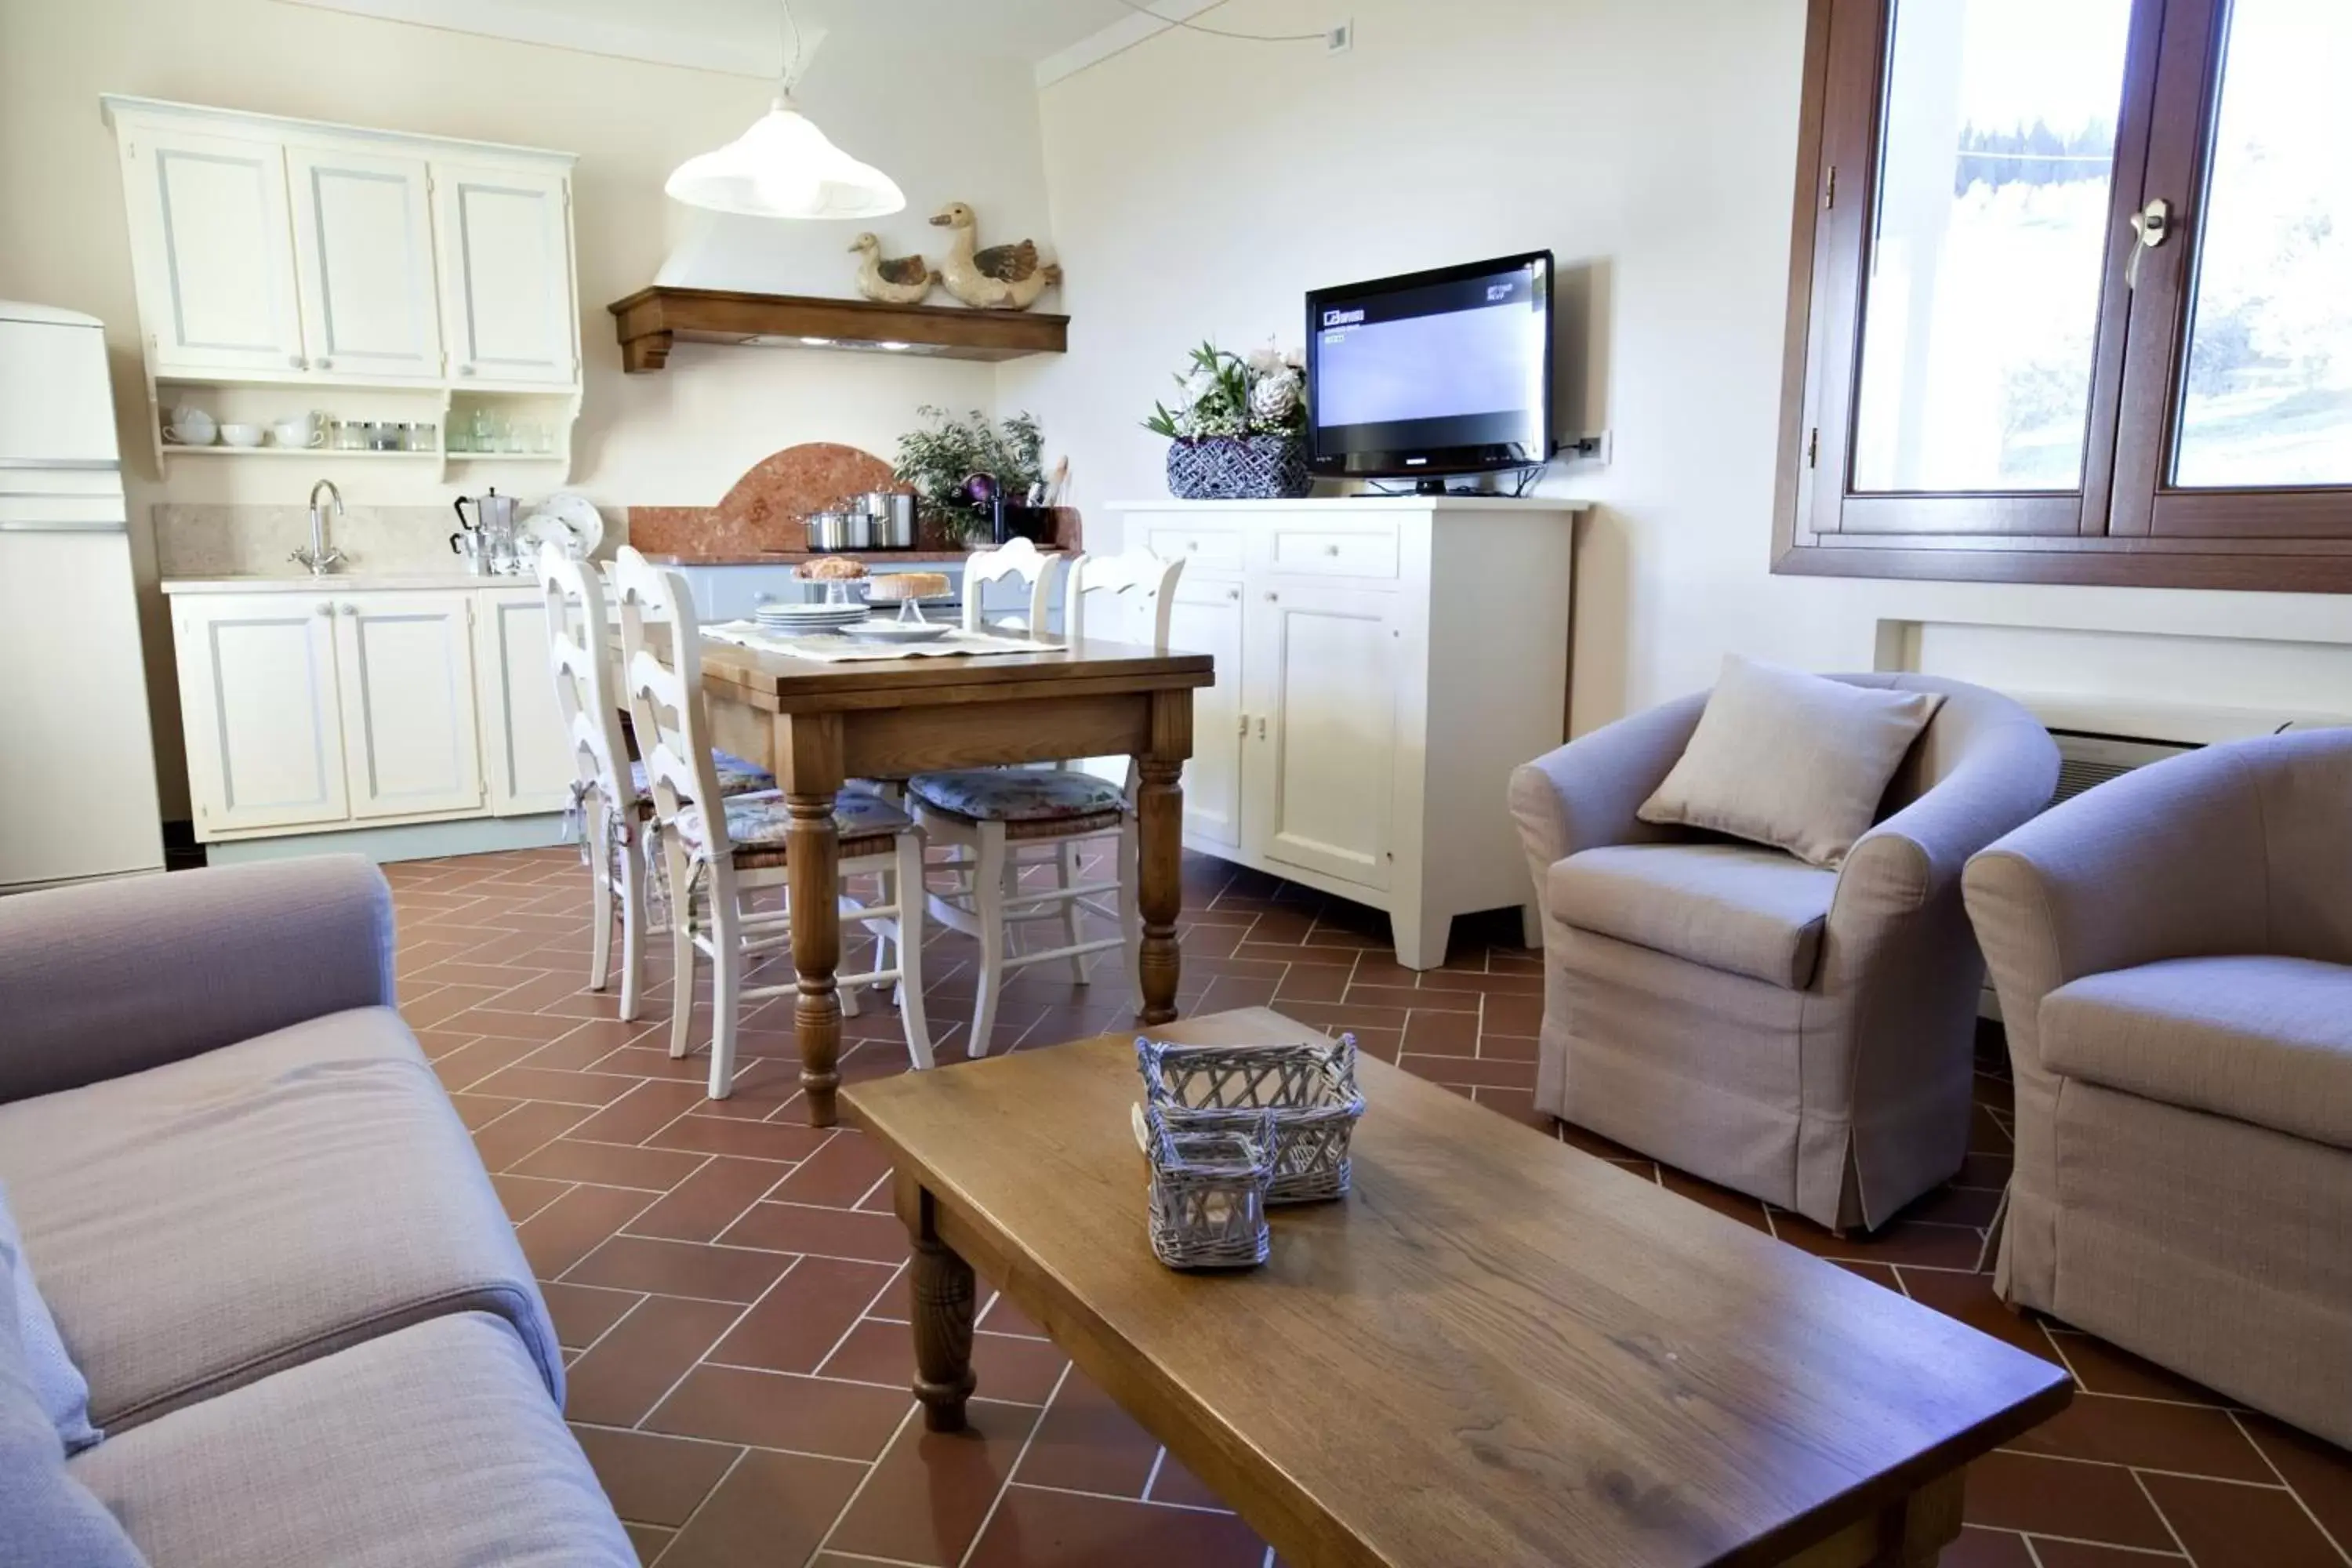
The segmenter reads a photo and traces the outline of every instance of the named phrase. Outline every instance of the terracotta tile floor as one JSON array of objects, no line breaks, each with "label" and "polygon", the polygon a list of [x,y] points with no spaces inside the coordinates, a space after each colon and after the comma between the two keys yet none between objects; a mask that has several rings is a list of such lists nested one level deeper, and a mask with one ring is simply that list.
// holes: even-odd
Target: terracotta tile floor
[{"label": "terracotta tile floor", "polygon": [[[907,1247],[880,1186],[885,1168],[856,1134],[801,1126],[788,999],[749,1016],[734,1098],[702,1098],[703,1057],[673,1064],[663,1051],[667,962],[655,963],[647,1018],[622,1025],[612,996],[583,991],[588,938],[584,871],[569,850],[394,865],[404,1005],[477,1139],[546,1292],[572,1365],[569,1416],[646,1562],[678,1568],[734,1564],[1246,1565],[1271,1561],[1264,1544],[1003,1301],[989,1302],[979,1325],[974,1433],[932,1437],[909,1420],[911,1359],[899,1280]],[[1874,1237],[1851,1243],[1570,1131],[1568,1140],[1913,1298],[2070,1366],[2084,1388],[2069,1412],[1978,1465],[1969,1482],[1968,1527],[1946,1568],[2085,1568],[2177,1562],[2283,1568],[2352,1563],[2352,1458],[2075,1331],[2003,1310],[1972,1265],[2009,1163],[2008,1093],[1996,1041],[1984,1060],[1974,1150],[1965,1176]],[[1183,935],[1186,1012],[1271,1003],[1307,1022],[1353,1029],[1365,1047],[1549,1131],[1530,1110],[1539,984],[1537,961],[1499,927],[1488,947],[1464,922],[1448,968],[1421,976],[1395,965],[1379,916],[1205,859],[1188,859]],[[1119,975],[1104,971],[1087,991],[1041,969],[1008,987],[995,1047],[1040,1047],[1129,1022]],[[929,945],[931,1013],[943,1064],[963,1059],[971,943],[942,934]],[[846,1026],[850,1078],[904,1070],[895,1013],[873,1005]]]}]

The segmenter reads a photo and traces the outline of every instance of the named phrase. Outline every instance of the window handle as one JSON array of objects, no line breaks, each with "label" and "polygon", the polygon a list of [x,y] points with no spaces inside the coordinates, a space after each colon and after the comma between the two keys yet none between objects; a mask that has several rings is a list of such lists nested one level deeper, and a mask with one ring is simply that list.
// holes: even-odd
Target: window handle
[{"label": "window handle", "polygon": [[2174,227],[2171,204],[2164,198],[2156,198],[2130,216],[2128,221],[2137,238],[2127,261],[2125,279],[2127,289],[2136,289],[2138,271],[2144,252],[2162,246],[2170,236]]}]

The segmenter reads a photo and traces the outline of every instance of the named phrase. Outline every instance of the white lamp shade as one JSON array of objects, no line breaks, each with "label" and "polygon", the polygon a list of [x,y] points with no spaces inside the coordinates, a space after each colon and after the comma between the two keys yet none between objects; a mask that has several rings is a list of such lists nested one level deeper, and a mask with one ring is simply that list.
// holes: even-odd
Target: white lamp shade
[{"label": "white lamp shade", "polygon": [[907,201],[898,186],[883,173],[845,154],[788,101],[781,101],[732,143],[686,161],[672,173],[664,187],[670,197],[690,205],[740,216],[789,218],[859,219],[886,216],[904,209]]}]

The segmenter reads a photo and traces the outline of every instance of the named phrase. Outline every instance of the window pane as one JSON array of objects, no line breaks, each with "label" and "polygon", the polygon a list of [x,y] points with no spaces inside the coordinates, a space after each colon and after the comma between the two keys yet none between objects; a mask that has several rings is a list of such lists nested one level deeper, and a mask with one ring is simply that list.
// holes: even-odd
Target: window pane
[{"label": "window pane", "polygon": [[2352,483],[2352,103],[2342,79],[2352,59],[2352,5],[2346,0],[2237,0],[2231,8],[2200,245],[2174,483],[2184,486],[2271,486]]},{"label": "window pane", "polygon": [[1865,292],[1853,475],[1856,490],[2072,490],[2080,484],[2106,237],[2114,144],[2131,7],[2129,0],[1900,0],[1895,9],[1882,132],[1875,231]]}]

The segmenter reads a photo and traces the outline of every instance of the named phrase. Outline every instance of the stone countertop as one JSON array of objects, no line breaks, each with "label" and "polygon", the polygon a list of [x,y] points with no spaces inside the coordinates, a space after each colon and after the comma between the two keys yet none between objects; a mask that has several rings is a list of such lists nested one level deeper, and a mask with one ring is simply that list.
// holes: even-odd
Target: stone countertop
[{"label": "stone countertop", "polygon": [[206,576],[164,577],[159,584],[163,594],[320,593],[410,590],[468,591],[473,589],[538,590],[536,577],[521,575],[484,575],[456,571],[411,568],[405,570],[365,571],[314,575],[308,574],[260,574]]}]

